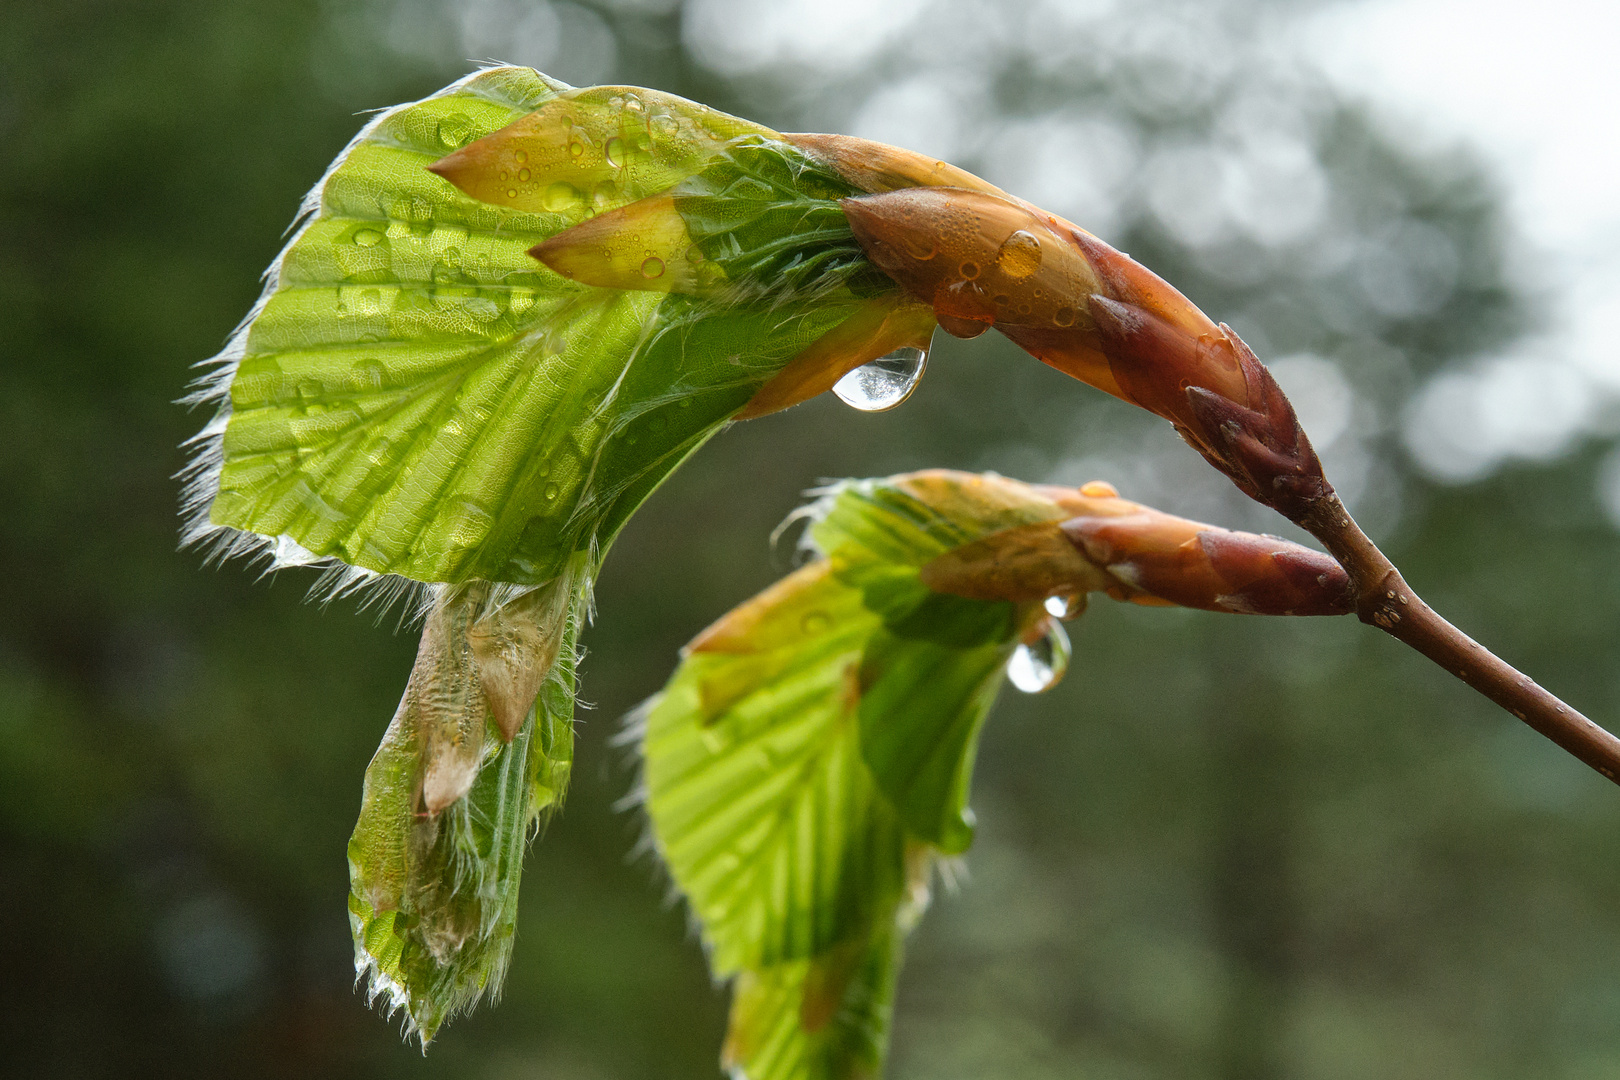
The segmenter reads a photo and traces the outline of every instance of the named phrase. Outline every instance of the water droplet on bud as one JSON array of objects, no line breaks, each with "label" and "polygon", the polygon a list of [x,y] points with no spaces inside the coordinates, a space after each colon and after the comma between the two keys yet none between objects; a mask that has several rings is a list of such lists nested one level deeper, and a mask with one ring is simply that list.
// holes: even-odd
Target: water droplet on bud
[{"label": "water droplet on bud", "polygon": [[868,412],[884,411],[898,406],[910,396],[920,381],[926,366],[927,350],[914,347],[903,347],[846,373],[833,387],[834,393],[846,404],[858,410]]},{"label": "water droplet on bud", "polygon": [[1071,653],[1071,647],[1066,633],[1060,623],[1049,620],[1044,636],[1031,644],[1019,644],[1008,664],[1007,677],[1014,687],[1023,692],[1032,694],[1046,691],[1058,683],[1066,671]]},{"label": "water droplet on bud", "polygon": [[1019,280],[1029,277],[1039,268],[1041,261],[1041,248],[1039,239],[1033,234],[1024,230],[1016,230],[1002,244],[997,253],[997,265],[1008,277]]}]

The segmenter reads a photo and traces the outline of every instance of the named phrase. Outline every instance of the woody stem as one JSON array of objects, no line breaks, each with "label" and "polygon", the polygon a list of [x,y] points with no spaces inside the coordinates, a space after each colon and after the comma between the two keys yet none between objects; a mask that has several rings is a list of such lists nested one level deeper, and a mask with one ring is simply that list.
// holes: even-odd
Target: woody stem
[{"label": "woody stem", "polygon": [[1357,617],[1407,644],[1612,781],[1620,784],[1620,740],[1512,667],[1436,613],[1406,583],[1397,569],[1356,524],[1336,494],[1330,492],[1314,501],[1297,522],[1320,541],[1348,572]]}]

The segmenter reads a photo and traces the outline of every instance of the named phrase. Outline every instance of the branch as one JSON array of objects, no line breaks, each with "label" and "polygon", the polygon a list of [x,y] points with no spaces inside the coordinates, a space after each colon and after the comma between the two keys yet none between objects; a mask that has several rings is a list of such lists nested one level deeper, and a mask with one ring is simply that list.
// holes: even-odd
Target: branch
[{"label": "branch", "polygon": [[1301,526],[1319,540],[1349,574],[1351,606],[1360,619],[1407,644],[1612,781],[1620,784],[1620,740],[1512,667],[1436,613],[1410,587],[1393,564],[1359,528],[1327,480],[1290,403],[1262,363],[1229,327],[1220,327],[1233,346],[1245,377],[1248,405],[1244,407],[1207,390],[1192,386],[1185,392],[1198,422],[1182,434],[1244,491]]},{"label": "branch", "polygon": [[1397,569],[1359,527],[1332,490],[1314,501],[1296,522],[1318,539],[1348,572],[1356,616],[1421,653],[1610,780],[1620,784],[1620,739],[1559,699],[1443,618],[1414,592]]}]

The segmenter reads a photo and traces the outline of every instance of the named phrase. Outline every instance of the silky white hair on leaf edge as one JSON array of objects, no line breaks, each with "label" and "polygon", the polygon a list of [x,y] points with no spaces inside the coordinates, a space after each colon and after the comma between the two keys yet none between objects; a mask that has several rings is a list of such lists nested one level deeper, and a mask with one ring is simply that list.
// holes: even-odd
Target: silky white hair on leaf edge
[{"label": "silky white hair on leaf edge", "polygon": [[[283,266],[292,249],[319,218],[328,183],[349,158],[384,122],[404,111],[459,92],[484,75],[513,65],[488,63],[423,99],[374,111],[371,119],[356,133],[303,198],[286,232],[292,234],[261,276],[264,289],[218,353],[194,365],[199,373],[177,403],[191,408],[213,405],[216,412],[198,433],[181,443],[190,457],[174,478],[182,481],[180,548],[202,550],[206,566],[240,558],[254,565],[265,563],[264,574],[287,566],[275,556],[280,539],[212,523],[208,513],[218,491],[224,460],[223,436],[232,414],[229,390],[245,354],[250,330],[280,286]],[[360,596],[362,609],[377,606],[379,623],[397,603],[402,607],[401,625],[418,621],[437,598],[436,587],[394,574],[383,574],[350,565],[335,557],[325,556],[294,564],[311,566],[322,572],[310,589],[310,598],[322,603],[348,596]]]}]

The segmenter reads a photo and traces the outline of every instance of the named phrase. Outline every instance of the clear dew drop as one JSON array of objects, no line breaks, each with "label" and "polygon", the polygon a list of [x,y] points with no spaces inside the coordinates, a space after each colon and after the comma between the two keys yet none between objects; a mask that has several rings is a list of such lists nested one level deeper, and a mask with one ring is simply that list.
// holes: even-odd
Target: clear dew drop
[{"label": "clear dew drop", "polygon": [[357,246],[364,247],[372,247],[382,242],[386,238],[382,232],[372,228],[363,228],[356,231],[351,238],[352,242]]},{"label": "clear dew drop", "polygon": [[649,256],[641,264],[640,271],[643,277],[649,279],[655,279],[663,275],[665,269],[665,265],[662,259],[656,256]]},{"label": "clear dew drop", "polygon": [[467,118],[458,113],[442,118],[436,126],[436,133],[442,145],[449,149],[458,149],[467,142],[470,131],[470,125]]},{"label": "clear dew drop", "polygon": [[625,162],[625,149],[622,139],[616,136],[608,139],[605,146],[605,157],[608,163],[615,168],[622,168]]},{"label": "clear dew drop", "polygon": [[1044,636],[1033,643],[1018,645],[1007,667],[1007,677],[1016,689],[1031,694],[1043,692],[1056,685],[1062,678],[1067,668],[1071,653],[1070,641],[1062,625],[1054,620],[1049,620]]},{"label": "clear dew drop", "polygon": [[829,629],[832,624],[832,617],[825,612],[818,610],[814,610],[804,614],[801,619],[801,629],[804,634],[811,635],[822,633]]},{"label": "clear dew drop", "polygon": [[548,211],[557,212],[562,212],[576,207],[582,199],[580,192],[571,184],[559,181],[548,186],[543,196],[543,204]]},{"label": "clear dew drop", "polygon": [[846,404],[860,411],[877,412],[895,408],[909,397],[921,380],[927,361],[928,350],[914,347],[903,347],[850,371],[835,384],[832,391]]}]

